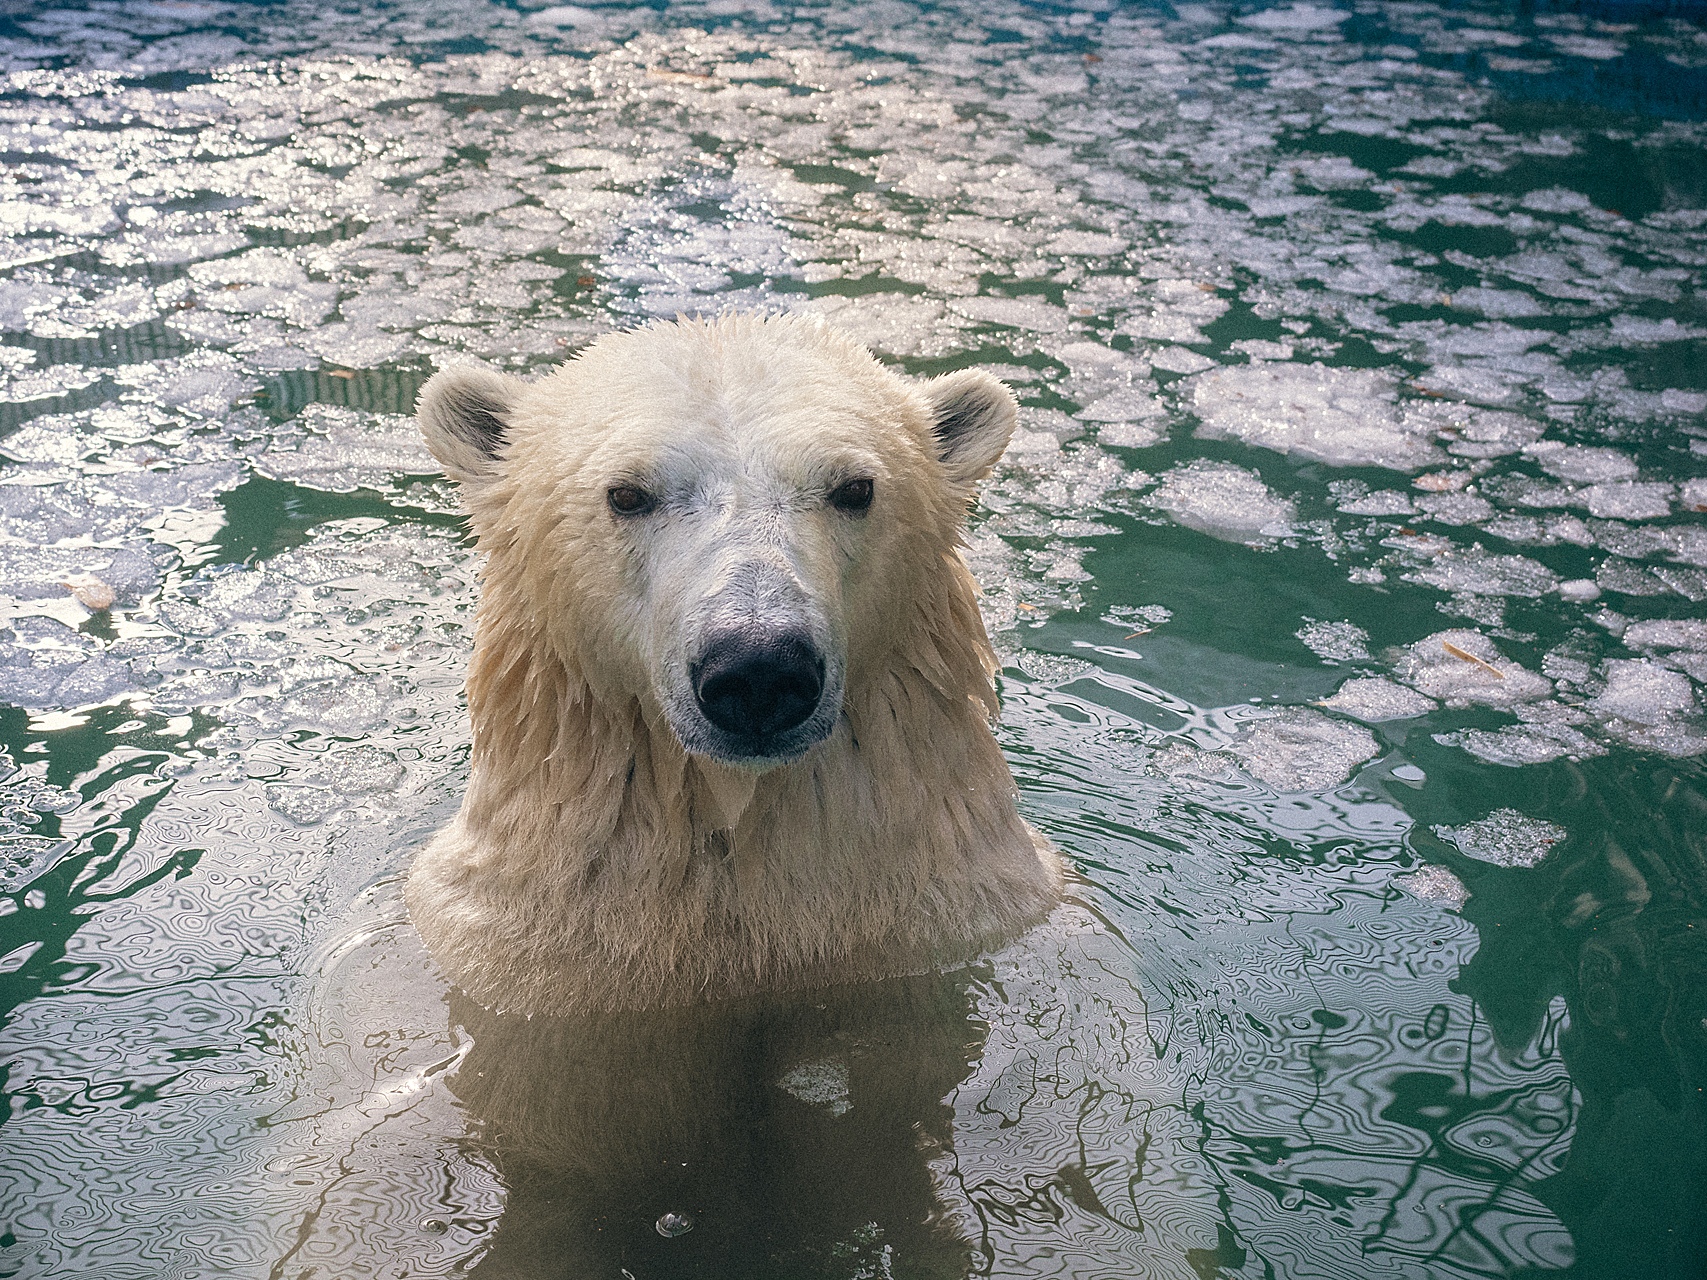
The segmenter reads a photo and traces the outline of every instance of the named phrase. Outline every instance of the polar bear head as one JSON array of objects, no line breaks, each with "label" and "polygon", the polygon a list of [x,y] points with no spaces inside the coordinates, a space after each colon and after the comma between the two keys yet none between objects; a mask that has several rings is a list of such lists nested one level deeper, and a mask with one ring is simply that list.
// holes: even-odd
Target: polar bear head
[{"label": "polar bear head", "polygon": [[930,649],[927,631],[960,569],[957,548],[973,486],[999,459],[1016,423],[1013,397],[996,378],[968,370],[917,383],[883,366],[854,341],[811,319],[735,316],[709,322],[680,320],[604,337],[543,380],[530,383],[475,367],[446,368],[425,385],[418,410],[420,429],[448,475],[458,481],[487,563],[480,628],[527,633],[529,644],[548,646],[595,700],[637,703],[646,722],[667,725],[688,753],[760,772],[798,759],[835,731],[846,697],[905,645]]}]

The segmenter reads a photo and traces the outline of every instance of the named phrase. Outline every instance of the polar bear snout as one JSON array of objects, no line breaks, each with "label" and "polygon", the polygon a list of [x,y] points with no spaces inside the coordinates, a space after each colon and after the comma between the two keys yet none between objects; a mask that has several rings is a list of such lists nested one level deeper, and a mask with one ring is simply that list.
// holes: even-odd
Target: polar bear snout
[{"label": "polar bear snout", "polygon": [[[743,628],[713,636],[691,674],[695,700],[701,712],[716,727],[732,737],[762,745],[805,724],[817,711],[824,691],[825,662],[809,635],[802,632]],[[754,754],[771,755],[773,751],[763,750]]]}]

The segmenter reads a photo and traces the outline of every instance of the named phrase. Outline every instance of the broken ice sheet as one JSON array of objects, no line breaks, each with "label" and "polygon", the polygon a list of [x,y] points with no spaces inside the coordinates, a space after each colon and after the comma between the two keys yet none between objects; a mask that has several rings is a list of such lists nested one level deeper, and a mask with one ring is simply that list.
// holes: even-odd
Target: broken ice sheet
[{"label": "broken ice sheet", "polygon": [[1447,592],[1474,595],[1538,598],[1555,589],[1559,580],[1554,572],[1535,560],[1519,555],[1501,555],[1489,553],[1478,543],[1466,548],[1453,548],[1444,552],[1424,567],[1404,576],[1407,580],[1422,583]]},{"label": "broken ice sheet", "polygon": [[1355,677],[1344,682],[1336,693],[1320,703],[1325,707],[1368,723],[1375,723],[1412,718],[1425,714],[1437,705],[1433,700],[1383,677]]},{"label": "broken ice sheet", "polygon": [[1279,791],[1321,791],[1344,783],[1358,765],[1380,753],[1377,742],[1369,730],[1303,707],[1289,707],[1264,718],[1247,722],[1228,748],[1249,774]]},{"label": "broken ice sheet", "polygon": [[1367,648],[1369,635],[1364,629],[1348,621],[1327,622],[1305,617],[1305,625],[1294,634],[1324,662],[1331,665],[1346,662],[1372,660]]},{"label": "broken ice sheet", "polygon": [[432,457],[412,419],[400,415],[363,412],[334,405],[314,404],[305,409],[296,419],[308,432],[295,440],[294,450],[273,446],[253,460],[256,473],[271,479],[293,482],[327,492],[349,492],[361,488],[382,488],[397,476],[437,474],[441,465]]},{"label": "broken ice sheet", "polygon": [[1456,629],[1436,633],[1400,651],[1393,665],[1395,677],[1424,695],[1444,702],[1448,707],[1459,708],[1477,704],[1501,708],[1546,697],[1552,692],[1552,682],[1503,657],[1492,641],[1476,630]]},{"label": "broken ice sheet", "polygon": [[1437,426],[1428,415],[1407,414],[1398,404],[1396,378],[1380,371],[1285,363],[1264,363],[1220,368],[1196,378],[1188,403],[1201,422],[1196,434],[1205,439],[1230,439],[1336,466],[1377,466],[1407,471],[1443,460],[1443,454],[1430,442]]},{"label": "broken ice sheet", "polygon": [[1175,467],[1162,477],[1160,485],[1144,499],[1144,503],[1166,513],[1178,523],[1222,540],[1257,545],[1292,534],[1293,503],[1272,493],[1255,472],[1231,464],[1199,460]]},{"label": "broken ice sheet", "polygon": [[1438,825],[1432,828],[1435,835],[1456,847],[1461,853],[1476,860],[1508,868],[1529,868],[1540,862],[1554,846],[1567,838],[1568,833],[1565,829],[1545,820],[1530,817],[1513,808],[1500,808],[1483,818],[1457,827]]},{"label": "broken ice sheet", "polygon": [[1421,901],[1441,904],[1455,910],[1460,908],[1470,899],[1469,891],[1460,879],[1444,867],[1428,865],[1418,870],[1394,876],[1392,883]]},{"label": "broken ice sheet", "polygon": [[1680,758],[1707,752],[1707,739],[1700,724],[1700,708],[1687,675],[1647,660],[1610,659],[1605,665],[1606,688],[1587,705],[1601,717],[1605,732],[1633,746]]}]

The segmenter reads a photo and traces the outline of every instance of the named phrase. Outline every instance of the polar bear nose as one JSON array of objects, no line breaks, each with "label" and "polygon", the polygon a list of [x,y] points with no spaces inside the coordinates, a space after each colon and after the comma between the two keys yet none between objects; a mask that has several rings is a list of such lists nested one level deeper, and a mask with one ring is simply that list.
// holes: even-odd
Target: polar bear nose
[{"label": "polar bear nose", "polygon": [[797,632],[742,631],[714,636],[692,674],[694,694],[701,711],[711,723],[727,733],[744,738],[762,738],[791,730],[813,716],[823,692],[825,663],[808,637]]}]

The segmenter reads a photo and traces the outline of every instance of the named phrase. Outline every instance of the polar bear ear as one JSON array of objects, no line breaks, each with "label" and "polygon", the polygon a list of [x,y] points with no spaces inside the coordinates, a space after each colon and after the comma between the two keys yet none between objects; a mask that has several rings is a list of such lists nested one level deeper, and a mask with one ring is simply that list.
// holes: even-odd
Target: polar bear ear
[{"label": "polar bear ear", "polygon": [[508,442],[508,418],[517,396],[527,385],[516,379],[474,366],[459,366],[440,371],[427,381],[419,396],[415,417],[430,450],[443,466],[447,476],[463,484],[478,483],[495,475],[501,451]]},{"label": "polar bear ear", "polygon": [[980,370],[967,370],[932,379],[924,388],[933,410],[933,429],[940,459],[951,481],[970,485],[985,476],[1001,457],[1017,424],[1017,406],[1011,391],[996,378]]}]

